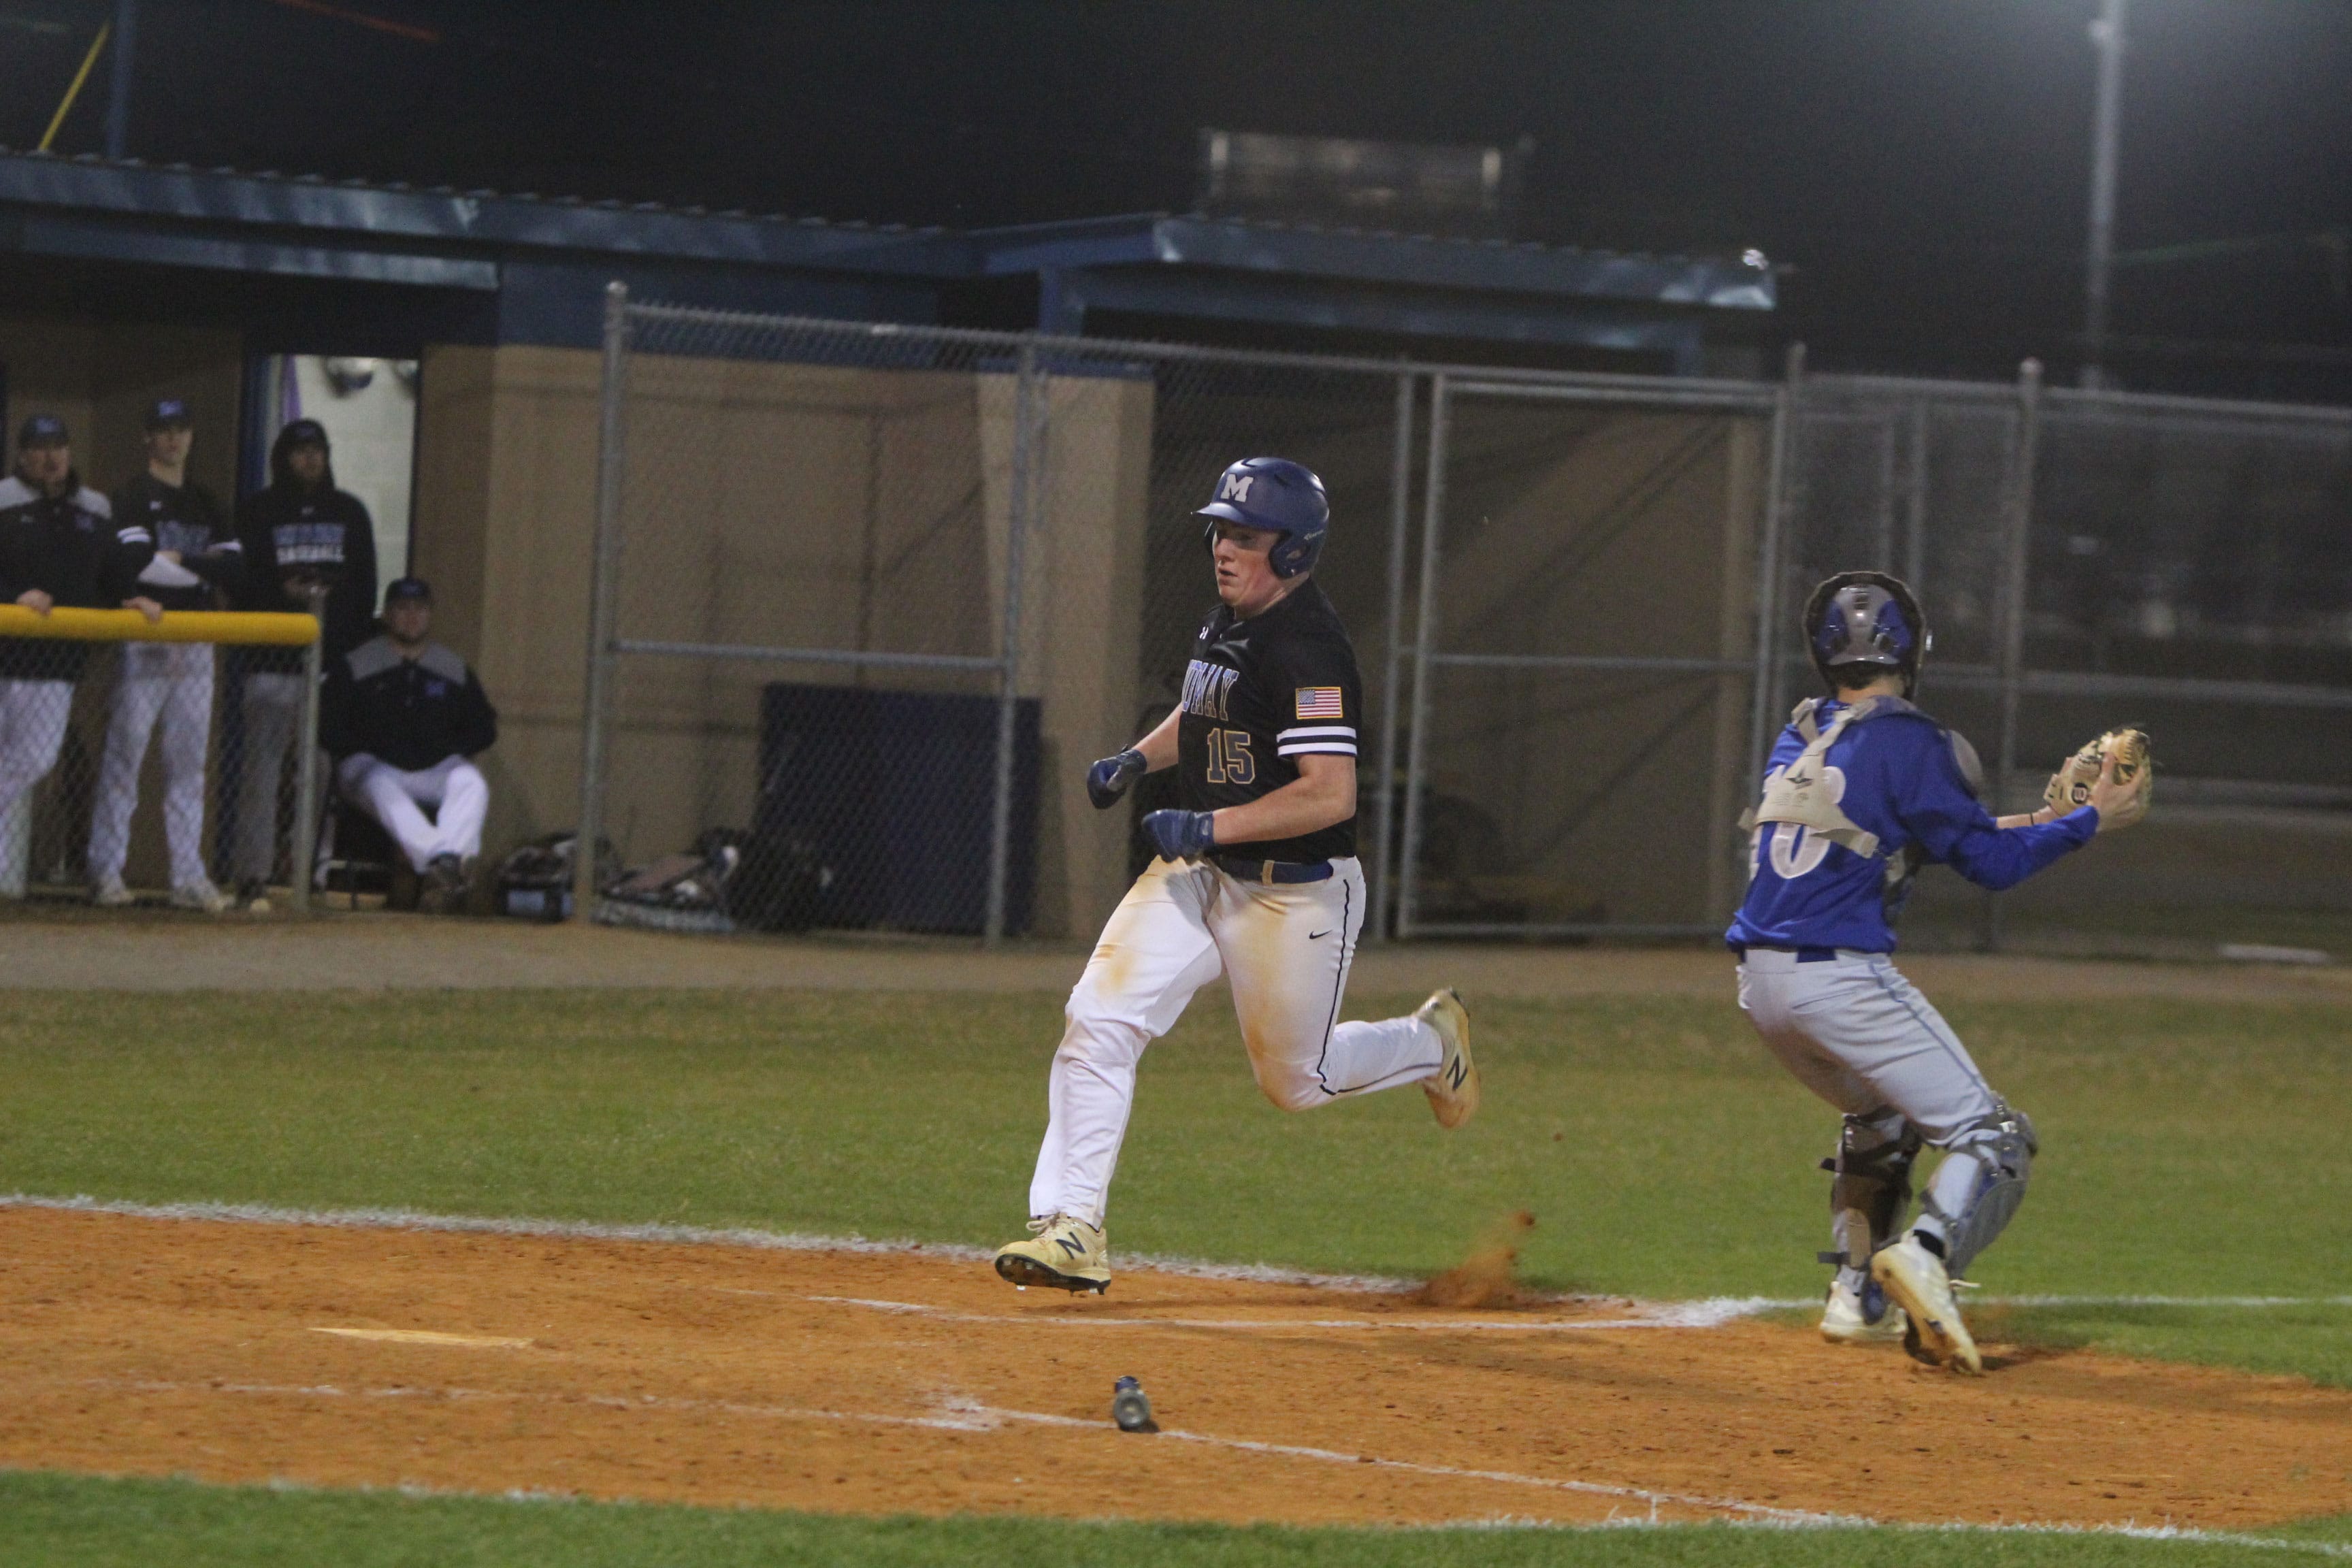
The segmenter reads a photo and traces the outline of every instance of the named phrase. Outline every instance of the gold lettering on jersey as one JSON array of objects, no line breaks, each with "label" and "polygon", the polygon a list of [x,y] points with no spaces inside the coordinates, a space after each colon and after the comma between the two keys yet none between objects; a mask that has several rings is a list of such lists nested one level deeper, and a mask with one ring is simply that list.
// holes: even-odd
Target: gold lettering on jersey
[{"label": "gold lettering on jersey", "polygon": [[1215,665],[1196,659],[1189,664],[1183,685],[1181,708],[1187,714],[1220,721],[1228,719],[1227,701],[1230,690],[1240,673],[1237,669]]}]

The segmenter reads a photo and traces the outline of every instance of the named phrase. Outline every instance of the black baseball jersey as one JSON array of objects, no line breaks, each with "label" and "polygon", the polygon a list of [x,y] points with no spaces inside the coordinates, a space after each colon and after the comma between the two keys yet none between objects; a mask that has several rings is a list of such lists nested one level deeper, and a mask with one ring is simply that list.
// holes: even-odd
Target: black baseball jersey
[{"label": "black baseball jersey", "polygon": [[[1328,597],[1311,579],[1256,618],[1240,622],[1221,604],[1198,633],[1184,680],[1179,731],[1179,768],[1186,805],[1205,812],[1253,801],[1297,779],[1297,758],[1311,753],[1357,757],[1361,706],[1360,679],[1350,642]],[[1356,854],[1354,816],[1304,837],[1217,847],[1247,858],[1308,863]]]},{"label": "black baseball jersey", "polygon": [[198,582],[157,583],[158,574],[179,579],[181,573],[158,573],[153,566],[140,581],[140,591],[169,610],[208,610],[215,608],[217,593],[239,594],[243,585],[243,549],[224,521],[210,494],[198,485],[172,486],[144,472],[116,490],[110,498],[115,517],[124,522],[142,522],[153,535],[156,551],[177,552],[183,573],[195,576]]},{"label": "black baseball jersey", "polygon": [[[107,499],[69,473],[63,494],[51,497],[13,476],[0,481],[0,602],[12,602],[26,590],[40,589],[58,605],[112,609],[142,591],[136,578],[152,560],[155,547],[150,531],[136,520],[116,520]],[[79,679],[91,645],[74,641],[0,637],[0,679]]]}]

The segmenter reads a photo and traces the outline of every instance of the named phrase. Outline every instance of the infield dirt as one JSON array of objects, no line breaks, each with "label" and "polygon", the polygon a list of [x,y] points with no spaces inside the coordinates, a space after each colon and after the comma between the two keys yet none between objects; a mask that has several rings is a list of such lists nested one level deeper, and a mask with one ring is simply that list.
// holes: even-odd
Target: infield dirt
[{"label": "infield dirt", "polygon": [[[514,1491],[869,1513],[1019,1512],[1078,1517],[1337,1522],[1759,1517],[1801,1511],[1889,1520],[2252,1526],[2352,1509],[2352,1394],[2289,1380],[1994,1344],[1991,1374],[1971,1381],[1915,1366],[1895,1351],[1832,1350],[1803,1328],[1749,1320],[1680,1329],[1624,1300],[1548,1302],[1490,1312],[1419,1304],[1404,1294],[1124,1270],[1106,1299],[1013,1292],[975,1258],[144,1218],[16,1206],[0,1210],[0,1466],[239,1480]],[[1112,1382],[1140,1376],[1164,1432],[1126,1436],[1108,1420]]]}]

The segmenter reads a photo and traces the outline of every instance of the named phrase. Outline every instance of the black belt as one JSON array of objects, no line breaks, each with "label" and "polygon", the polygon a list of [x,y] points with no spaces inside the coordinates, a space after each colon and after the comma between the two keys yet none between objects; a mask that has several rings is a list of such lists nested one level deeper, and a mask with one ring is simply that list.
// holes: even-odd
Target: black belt
[{"label": "black belt", "polygon": [[1303,863],[1244,858],[1237,855],[1218,855],[1212,858],[1213,863],[1229,874],[1242,880],[1269,884],[1297,884],[1316,882],[1329,879],[1333,875],[1331,864],[1327,860]]},{"label": "black belt", "polygon": [[1838,950],[1832,947],[1820,946],[1801,946],[1792,949],[1773,944],[1730,944],[1735,954],[1743,960],[1752,946],[1760,951],[1781,952],[1794,952],[1799,963],[1834,962],[1838,956]]}]

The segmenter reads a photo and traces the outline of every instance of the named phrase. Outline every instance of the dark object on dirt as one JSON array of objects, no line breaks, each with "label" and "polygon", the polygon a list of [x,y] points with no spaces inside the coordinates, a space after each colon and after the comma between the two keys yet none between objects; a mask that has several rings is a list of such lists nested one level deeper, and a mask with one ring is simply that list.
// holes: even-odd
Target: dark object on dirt
[{"label": "dark object on dirt", "polygon": [[1155,1433],[1160,1430],[1153,1418],[1150,1403],[1138,1379],[1132,1376],[1121,1376],[1115,1384],[1112,1409],[1114,1421],[1123,1432]]}]

